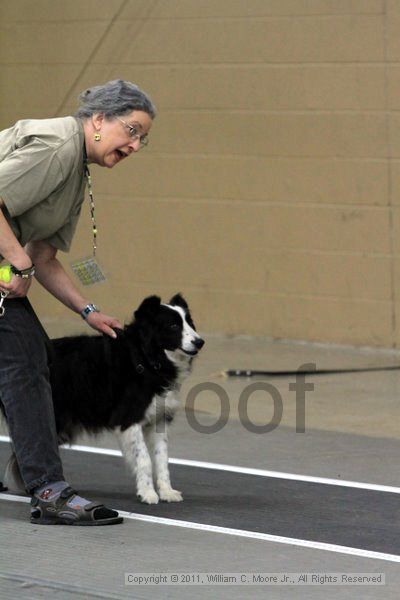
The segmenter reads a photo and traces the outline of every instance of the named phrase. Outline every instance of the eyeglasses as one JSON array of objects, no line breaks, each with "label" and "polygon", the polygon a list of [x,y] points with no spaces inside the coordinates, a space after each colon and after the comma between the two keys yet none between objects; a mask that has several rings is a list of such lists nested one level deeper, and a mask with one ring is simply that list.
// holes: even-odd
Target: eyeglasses
[{"label": "eyeglasses", "polygon": [[118,117],[116,117],[129,131],[130,136],[133,141],[138,140],[140,141],[140,148],[142,148],[148,145],[149,141],[148,136],[147,134],[142,135],[141,136],[136,127],[131,125],[122,119]]}]

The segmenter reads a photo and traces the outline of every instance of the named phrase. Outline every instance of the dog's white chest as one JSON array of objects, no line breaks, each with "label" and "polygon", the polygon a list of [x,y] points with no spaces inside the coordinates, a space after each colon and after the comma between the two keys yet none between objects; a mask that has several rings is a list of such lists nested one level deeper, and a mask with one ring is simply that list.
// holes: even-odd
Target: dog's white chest
[{"label": "dog's white chest", "polygon": [[162,396],[155,396],[145,412],[144,420],[144,424],[150,424],[163,419],[166,417],[173,417],[180,403],[179,399],[176,394],[176,392],[170,391]]}]

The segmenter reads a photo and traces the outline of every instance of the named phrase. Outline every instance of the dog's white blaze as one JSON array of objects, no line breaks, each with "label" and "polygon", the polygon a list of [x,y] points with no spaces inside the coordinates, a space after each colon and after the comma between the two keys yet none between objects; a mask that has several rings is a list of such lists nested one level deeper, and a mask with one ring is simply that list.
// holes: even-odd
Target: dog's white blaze
[{"label": "dog's white blaze", "polygon": [[193,344],[194,341],[200,338],[196,331],[190,326],[186,319],[186,314],[183,308],[175,305],[166,305],[170,308],[176,311],[181,317],[183,322],[182,341],[182,349],[186,351],[192,352],[196,348]]}]

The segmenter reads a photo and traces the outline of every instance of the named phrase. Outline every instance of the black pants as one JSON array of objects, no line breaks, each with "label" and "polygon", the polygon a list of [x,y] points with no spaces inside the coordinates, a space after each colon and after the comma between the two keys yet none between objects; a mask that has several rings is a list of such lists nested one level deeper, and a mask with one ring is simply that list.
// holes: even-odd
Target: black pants
[{"label": "black pants", "polygon": [[35,316],[27,308],[23,300],[19,299],[5,300],[5,314],[0,320],[0,398],[5,411],[13,447],[24,483],[28,492],[48,482],[64,479],[61,461],[59,455],[47,360],[45,339]]}]

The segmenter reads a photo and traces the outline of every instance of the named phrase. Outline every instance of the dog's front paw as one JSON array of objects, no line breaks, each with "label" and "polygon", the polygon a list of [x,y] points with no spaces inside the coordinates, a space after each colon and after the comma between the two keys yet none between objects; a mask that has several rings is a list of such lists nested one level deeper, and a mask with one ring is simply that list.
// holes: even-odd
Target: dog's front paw
[{"label": "dog's front paw", "polygon": [[159,494],[160,500],[168,502],[179,502],[183,501],[182,493],[180,491],[172,489],[173,488],[165,488],[159,490]]},{"label": "dog's front paw", "polygon": [[138,497],[142,503],[151,504],[157,504],[159,501],[159,497],[157,493],[152,489],[147,489],[142,491],[137,494]]}]

